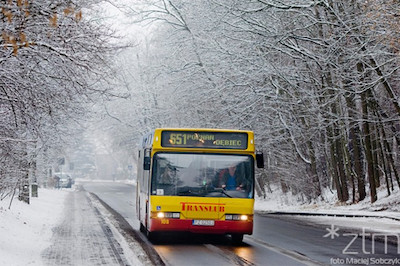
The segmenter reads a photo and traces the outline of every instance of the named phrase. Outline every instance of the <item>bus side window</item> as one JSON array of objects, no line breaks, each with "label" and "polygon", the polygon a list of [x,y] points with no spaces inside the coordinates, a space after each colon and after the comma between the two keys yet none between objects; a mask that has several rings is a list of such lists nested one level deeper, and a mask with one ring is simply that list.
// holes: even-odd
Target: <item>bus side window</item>
[{"label": "bus side window", "polygon": [[150,170],[151,159],[150,156],[150,151],[151,150],[147,149],[144,151],[144,155],[143,168],[145,170]]},{"label": "bus side window", "polygon": [[[139,181],[140,187],[140,191],[141,193],[145,193],[146,192],[145,188],[144,173],[144,172],[142,167],[138,167],[138,177],[137,177]],[[143,160],[141,155],[143,154],[139,149],[138,156],[138,163],[143,164]]]}]

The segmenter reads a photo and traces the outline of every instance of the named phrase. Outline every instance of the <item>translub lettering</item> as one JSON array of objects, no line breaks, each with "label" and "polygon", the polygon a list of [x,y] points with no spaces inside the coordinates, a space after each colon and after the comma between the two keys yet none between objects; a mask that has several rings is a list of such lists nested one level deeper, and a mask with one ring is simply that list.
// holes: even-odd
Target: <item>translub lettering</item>
[{"label": "translub lettering", "polygon": [[181,211],[187,211],[206,212],[224,212],[225,210],[225,204],[221,204],[203,203],[196,203],[184,202],[179,203],[182,205]]}]

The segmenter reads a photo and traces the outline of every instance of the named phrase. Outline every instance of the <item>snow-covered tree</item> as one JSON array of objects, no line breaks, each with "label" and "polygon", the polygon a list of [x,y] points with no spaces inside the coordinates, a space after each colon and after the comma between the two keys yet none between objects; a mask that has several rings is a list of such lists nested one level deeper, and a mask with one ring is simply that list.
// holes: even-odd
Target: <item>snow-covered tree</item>
[{"label": "snow-covered tree", "polygon": [[113,34],[95,13],[97,1],[75,1],[47,0],[41,1],[19,0],[1,1],[0,26],[1,35],[0,42],[1,47],[0,54],[0,148],[0,193],[8,193],[18,187],[27,183],[29,173],[36,164],[36,160],[40,153],[45,153],[50,157],[49,149],[62,149],[67,138],[74,130],[68,127],[72,123],[77,123],[85,116],[87,103],[100,96],[110,94],[110,90],[104,82],[112,76],[109,58],[116,50]]}]

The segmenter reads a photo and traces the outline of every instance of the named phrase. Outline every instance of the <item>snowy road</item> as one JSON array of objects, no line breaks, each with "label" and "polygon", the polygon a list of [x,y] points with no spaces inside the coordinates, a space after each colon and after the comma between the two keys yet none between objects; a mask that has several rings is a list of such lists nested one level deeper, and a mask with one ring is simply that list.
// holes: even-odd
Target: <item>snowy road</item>
[{"label": "snowy road", "polygon": [[[378,262],[377,259],[382,259],[386,262],[399,257],[395,245],[386,245],[377,241],[371,241],[370,237],[365,239],[357,232],[333,231],[332,235],[334,239],[328,236],[327,225],[315,225],[311,226],[286,217],[266,215],[268,216],[256,216],[254,234],[250,236],[245,236],[244,245],[237,247],[231,245],[228,238],[219,236],[165,235],[163,241],[156,242],[153,246],[167,265],[295,265],[325,265],[337,263],[351,265],[358,262]],[[84,185],[87,190],[95,193],[129,221],[135,230],[139,230],[135,216],[134,197],[135,186],[115,183],[88,183]],[[353,236],[357,237],[353,242]]]},{"label": "snowy road", "polygon": [[43,252],[44,261],[49,265],[127,265],[128,263],[119,244],[115,239],[109,227],[99,213],[97,209],[93,207],[85,192],[79,191],[68,194],[66,201],[64,212],[65,218],[61,224],[53,229],[52,245]]},{"label": "snowy road", "polygon": [[[227,237],[177,234],[172,235],[165,235],[167,241],[159,241],[153,245],[154,249],[158,252],[166,265],[236,265],[264,265],[268,263],[267,265],[319,265],[306,257],[294,252],[286,251],[284,253],[278,248],[274,248],[254,239],[246,238],[246,242],[243,246],[237,247],[231,245],[230,241]],[[102,200],[112,208],[121,214],[131,225],[135,230],[139,231],[139,226],[135,216],[134,197],[135,186],[118,183],[83,183],[83,186],[86,190],[95,194]]]}]

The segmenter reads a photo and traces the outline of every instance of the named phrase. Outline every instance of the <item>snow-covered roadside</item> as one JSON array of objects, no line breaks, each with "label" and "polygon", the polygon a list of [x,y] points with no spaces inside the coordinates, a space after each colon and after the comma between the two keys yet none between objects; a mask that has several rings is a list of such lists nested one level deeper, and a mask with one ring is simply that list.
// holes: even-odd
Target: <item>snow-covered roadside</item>
[{"label": "snow-covered roadside", "polygon": [[9,203],[9,198],[0,202],[0,265],[43,265],[41,254],[42,250],[49,246],[52,235],[52,228],[62,220],[62,209],[66,195],[71,192],[64,190],[57,190],[39,189],[39,197],[31,199],[30,206],[15,199],[12,204],[11,209],[8,209]]},{"label": "snow-covered roadside", "polygon": [[[369,197],[357,204],[337,204],[335,195],[329,192],[324,193],[325,202],[315,202],[311,204],[299,204],[297,198],[288,193],[284,195],[277,190],[267,195],[266,199],[257,198],[255,204],[255,210],[261,212],[268,212],[272,213],[276,212],[292,214],[292,213],[307,214],[300,217],[303,220],[307,220],[313,223],[328,225],[334,225],[340,228],[352,229],[360,231],[363,230],[370,232],[381,232],[387,234],[392,234],[400,237],[400,190],[396,189],[389,197],[385,189],[378,191],[378,200],[371,205]],[[328,216],[323,216],[324,213]],[[310,214],[316,214],[315,216]]]},{"label": "snow-covered roadside", "polygon": [[[93,198],[86,200],[85,192],[68,189],[57,190],[53,189],[39,189],[39,197],[31,199],[31,204],[29,205],[14,199],[11,209],[8,209],[9,199],[0,201],[0,265],[15,266],[35,265],[39,266],[48,265],[54,263],[65,265],[83,265],[82,261],[95,264],[114,261],[116,265],[120,264],[115,259],[126,259],[127,265],[151,265],[146,255],[138,243],[127,243],[124,238],[112,224],[111,216],[99,202]],[[120,257],[116,258],[112,256],[110,246],[114,247]],[[100,212],[101,216],[96,216],[96,211]],[[62,246],[66,246],[64,252]],[[98,257],[92,257],[95,253]],[[70,193],[80,193],[79,195]],[[106,230],[111,230],[111,234]]]}]

